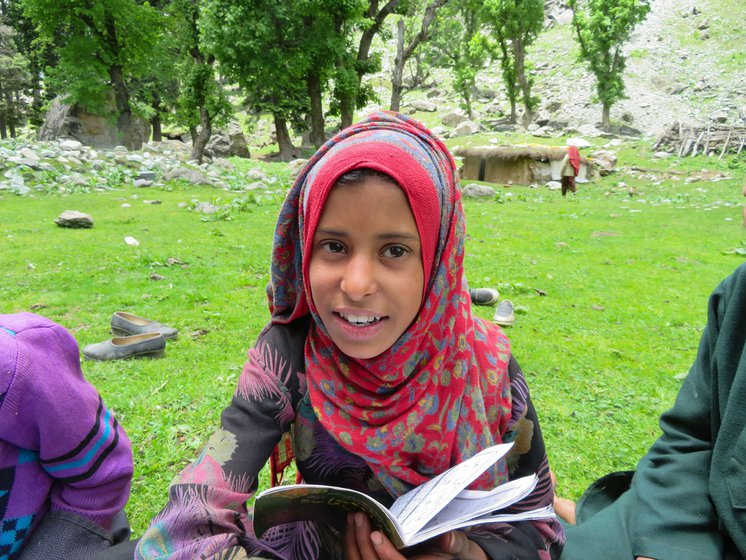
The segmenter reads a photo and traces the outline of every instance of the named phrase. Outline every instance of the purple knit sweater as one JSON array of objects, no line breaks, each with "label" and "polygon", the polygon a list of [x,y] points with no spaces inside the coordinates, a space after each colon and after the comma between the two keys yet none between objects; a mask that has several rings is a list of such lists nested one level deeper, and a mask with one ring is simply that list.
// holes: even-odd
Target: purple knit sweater
[{"label": "purple knit sweater", "polygon": [[111,526],[112,516],[123,508],[128,498],[133,467],[130,441],[96,391],[82,376],[77,342],[64,328],[43,317],[28,313],[10,315],[0,315],[0,521],[0,560],[15,557],[42,518],[49,510],[66,511],[86,518],[107,529]]}]

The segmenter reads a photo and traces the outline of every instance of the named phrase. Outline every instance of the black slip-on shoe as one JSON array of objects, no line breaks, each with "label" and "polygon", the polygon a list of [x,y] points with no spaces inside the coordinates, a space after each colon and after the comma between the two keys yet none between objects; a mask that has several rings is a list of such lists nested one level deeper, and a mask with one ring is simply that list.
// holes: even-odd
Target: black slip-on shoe
[{"label": "black slip-on shoe", "polygon": [[134,358],[159,358],[164,356],[166,341],[161,333],[155,332],[123,337],[116,337],[106,341],[87,345],[83,350],[84,358],[97,361],[120,360]]},{"label": "black slip-on shoe", "polygon": [[166,339],[172,339],[176,338],[178,334],[178,330],[153,320],[144,318],[133,314],[121,311],[117,311],[112,315],[111,322],[111,332],[116,336],[128,336],[148,333],[159,332]]}]

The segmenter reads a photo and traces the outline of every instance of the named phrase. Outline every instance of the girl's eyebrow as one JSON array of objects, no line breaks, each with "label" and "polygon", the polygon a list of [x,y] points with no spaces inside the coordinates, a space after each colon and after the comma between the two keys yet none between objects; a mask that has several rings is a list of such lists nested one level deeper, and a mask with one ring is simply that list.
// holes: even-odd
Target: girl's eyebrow
[{"label": "girl's eyebrow", "polygon": [[[383,233],[376,236],[378,239],[385,240],[397,240],[414,241],[419,242],[419,235],[415,233],[405,232],[389,232],[387,233]],[[317,228],[316,235],[320,234],[335,237],[347,237],[350,235],[343,231],[330,228]]]}]

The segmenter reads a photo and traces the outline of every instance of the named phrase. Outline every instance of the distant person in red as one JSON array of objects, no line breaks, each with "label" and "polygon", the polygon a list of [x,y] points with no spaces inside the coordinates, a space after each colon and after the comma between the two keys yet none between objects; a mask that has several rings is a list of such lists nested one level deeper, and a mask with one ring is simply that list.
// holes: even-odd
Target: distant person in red
[{"label": "distant person in red", "polygon": [[578,174],[580,169],[580,155],[577,147],[571,144],[568,148],[568,153],[563,157],[561,168],[561,182],[562,196],[565,197],[568,190],[575,194],[576,190],[576,185],[575,178]]}]

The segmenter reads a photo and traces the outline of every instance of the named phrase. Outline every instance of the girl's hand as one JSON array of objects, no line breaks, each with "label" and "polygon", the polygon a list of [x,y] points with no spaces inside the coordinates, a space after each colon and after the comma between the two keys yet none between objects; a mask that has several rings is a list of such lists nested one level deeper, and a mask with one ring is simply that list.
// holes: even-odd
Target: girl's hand
[{"label": "girl's hand", "polygon": [[346,560],[414,560],[489,560],[479,545],[467,538],[466,534],[461,531],[452,531],[439,536],[426,543],[424,548],[420,545],[417,552],[405,557],[381,532],[371,530],[370,520],[364,513],[348,514],[344,540]]}]

